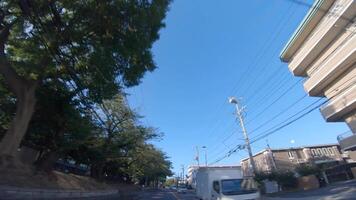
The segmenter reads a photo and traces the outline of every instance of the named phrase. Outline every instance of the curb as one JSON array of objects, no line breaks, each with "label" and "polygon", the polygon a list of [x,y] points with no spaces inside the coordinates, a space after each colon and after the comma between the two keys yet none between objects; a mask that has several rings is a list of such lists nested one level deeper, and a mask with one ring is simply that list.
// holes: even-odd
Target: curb
[{"label": "curb", "polygon": [[51,190],[33,189],[29,189],[9,188],[0,188],[0,199],[51,199],[68,198],[99,197],[113,195],[119,195],[119,191],[118,190],[96,191],[88,192],[84,191],[72,190]]}]

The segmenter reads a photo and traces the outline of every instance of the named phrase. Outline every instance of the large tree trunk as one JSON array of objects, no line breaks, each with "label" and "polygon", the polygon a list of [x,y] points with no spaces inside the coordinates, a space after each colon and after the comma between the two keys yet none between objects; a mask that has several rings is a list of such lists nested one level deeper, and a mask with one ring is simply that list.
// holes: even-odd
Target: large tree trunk
[{"label": "large tree trunk", "polygon": [[5,167],[14,167],[13,165],[16,158],[16,153],[21,141],[25,134],[34,111],[36,99],[35,96],[35,91],[37,87],[37,83],[34,81],[27,80],[22,77],[20,77],[7,61],[6,57],[4,53],[0,53],[0,74],[2,74],[9,87],[10,91],[14,93],[17,98],[16,112],[10,126],[5,135],[2,139],[0,143],[0,166],[11,164],[11,165]]}]

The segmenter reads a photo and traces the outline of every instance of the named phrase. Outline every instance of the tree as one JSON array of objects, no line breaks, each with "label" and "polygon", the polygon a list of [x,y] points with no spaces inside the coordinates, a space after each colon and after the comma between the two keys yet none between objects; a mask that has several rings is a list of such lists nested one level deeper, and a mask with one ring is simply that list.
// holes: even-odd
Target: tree
[{"label": "tree", "polygon": [[172,165],[165,153],[150,144],[144,144],[139,150],[135,152],[134,158],[135,160],[129,168],[133,177],[133,179],[137,179],[141,184],[149,185],[152,183],[156,187],[158,182],[165,182],[166,176],[172,176],[173,174],[171,170]]},{"label": "tree", "polygon": [[87,114],[86,116],[86,109],[81,108],[78,100],[73,99],[73,93],[66,90],[64,86],[52,85],[47,84],[38,89],[36,94],[38,101],[26,135],[22,143],[39,151],[39,156],[36,162],[36,165],[43,170],[50,172],[58,158],[62,157],[75,146],[79,145],[89,137],[96,128]]},{"label": "tree", "polygon": [[[159,137],[161,136],[153,129],[138,125],[138,120],[139,116],[129,108],[123,95],[116,95],[112,100],[105,100],[99,106],[102,111],[101,120],[96,120],[98,125],[100,128],[100,132],[96,139],[96,143],[94,146],[97,152],[96,157],[91,159],[91,165],[92,175],[97,178],[101,179],[104,174],[110,175],[110,174],[114,175],[112,166],[127,167],[127,160],[129,156],[129,152],[136,148],[148,140]],[[107,165],[111,165],[110,170]]]},{"label": "tree", "polygon": [[318,166],[314,165],[307,164],[305,165],[300,165],[295,168],[295,170],[300,176],[317,175],[321,172],[321,170]]},{"label": "tree", "polygon": [[13,161],[18,147],[27,129],[35,108],[36,100],[35,92],[40,86],[49,82],[56,84],[64,84],[69,91],[74,91],[81,103],[89,108],[95,103],[99,103],[104,99],[110,99],[121,87],[137,85],[146,71],[152,71],[156,67],[152,59],[151,47],[153,42],[159,38],[158,31],[164,26],[163,22],[170,0],[94,1],[96,0],[80,1],[63,0],[65,1],[4,0],[0,2],[0,73],[3,77],[7,88],[16,98],[16,109],[15,114],[0,144],[0,151],[3,163]]}]

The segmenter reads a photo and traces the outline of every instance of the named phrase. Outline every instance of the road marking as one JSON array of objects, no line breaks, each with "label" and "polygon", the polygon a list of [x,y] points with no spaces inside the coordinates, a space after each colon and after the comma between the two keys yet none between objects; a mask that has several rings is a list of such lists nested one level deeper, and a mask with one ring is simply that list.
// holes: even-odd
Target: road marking
[{"label": "road marking", "polygon": [[174,197],[176,200],[180,200],[180,199],[174,192],[170,192]]}]

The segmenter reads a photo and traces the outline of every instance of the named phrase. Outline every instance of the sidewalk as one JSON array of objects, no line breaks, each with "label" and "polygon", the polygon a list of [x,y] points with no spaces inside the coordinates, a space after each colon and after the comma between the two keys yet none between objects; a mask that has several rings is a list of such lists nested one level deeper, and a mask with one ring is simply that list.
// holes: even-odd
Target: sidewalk
[{"label": "sidewalk", "polygon": [[299,200],[303,199],[308,200],[320,200],[343,199],[356,199],[356,180],[349,180],[347,181],[333,183],[325,187],[320,188],[312,190],[305,191],[289,192],[282,192],[273,194],[269,194],[263,197],[264,200]]}]

